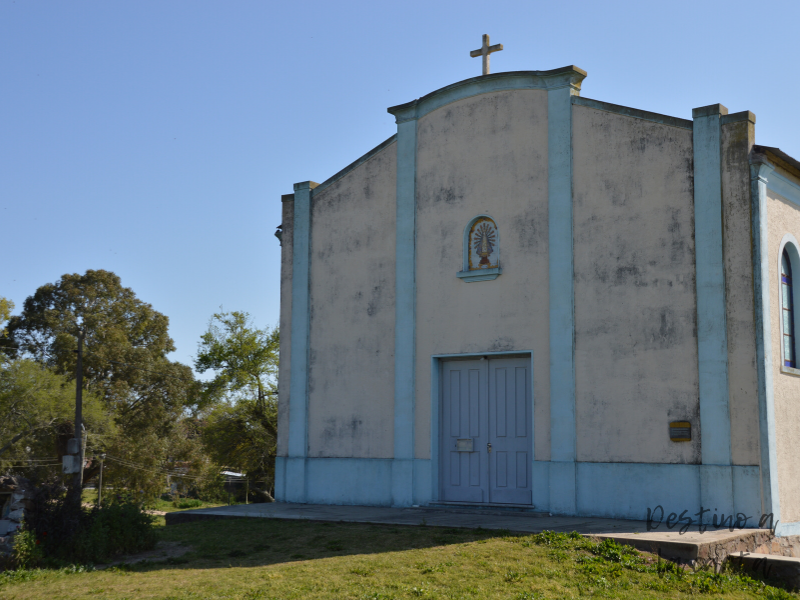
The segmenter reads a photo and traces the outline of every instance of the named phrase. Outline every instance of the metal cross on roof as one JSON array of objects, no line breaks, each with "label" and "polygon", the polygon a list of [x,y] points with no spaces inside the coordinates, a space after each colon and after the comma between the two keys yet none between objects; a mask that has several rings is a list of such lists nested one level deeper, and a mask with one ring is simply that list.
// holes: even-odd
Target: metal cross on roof
[{"label": "metal cross on roof", "polygon": [[490,38],[488,34],[485,34],[481,37],[483,41],[481,49],[470,51],[470,57],[475,57],[482,56],[483,60],[482,63],[482,75],[488,75],[490,71],[490,54],[494,52],[503,50],[503,44],[497,44],[493,46],[490,46]]}]

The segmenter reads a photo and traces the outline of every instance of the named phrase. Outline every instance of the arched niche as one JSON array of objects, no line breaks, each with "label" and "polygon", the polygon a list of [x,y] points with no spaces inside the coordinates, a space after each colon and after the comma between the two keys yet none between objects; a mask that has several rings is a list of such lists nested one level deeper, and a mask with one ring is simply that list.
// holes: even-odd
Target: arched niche
[{"label": "arched niche", "polygon": [[492,217],[484,214],[474,217],[466,226],[464,230],[463,247],[463,261],[462,270],[456,276],[467,282],[495,280],[502,272],[500,264],[500,233],[496,223]]}]

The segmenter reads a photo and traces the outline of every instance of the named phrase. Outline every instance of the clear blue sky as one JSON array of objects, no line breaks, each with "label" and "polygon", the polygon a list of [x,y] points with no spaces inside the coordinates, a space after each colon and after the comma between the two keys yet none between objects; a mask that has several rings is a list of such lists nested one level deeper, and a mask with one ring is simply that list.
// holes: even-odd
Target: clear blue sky
[{"label": "clear blue sky", "polygon": [[691,108],[721,102],[732,112],[750,110],[757,114],[757,143],[779,147],[800,159],[800,79],[797,75],[799,2],[531,2],[480,1],[420,2],[115,1],[0,1],[0,214],[2,238],[0,293],[20,305],[37,287],[68,273],[104,268],[116,272],[139,297],[169,317],[179,360],[190,364],[200,335],[217,308],[249,311],[259,326],[277,324],[279,312],[279,245],[273,233],[280,222],[280,194],[290,193],[294,182],[310,180],[321,182],[394,133],[395,124],[385,109],[480,73],[480,60],[468,57],[486,32],[506,49],[492,56],[492,71],[543,70],[574,64],[588,71],[582,96],[691,119]]}]

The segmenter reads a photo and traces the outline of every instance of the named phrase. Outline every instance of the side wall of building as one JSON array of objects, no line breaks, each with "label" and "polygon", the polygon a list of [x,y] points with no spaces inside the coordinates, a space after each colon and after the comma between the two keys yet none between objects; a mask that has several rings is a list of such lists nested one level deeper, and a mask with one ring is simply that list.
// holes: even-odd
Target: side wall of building
[{"label": "side wall of building", "polygon": [[[789,233],[796,240],[800,240],[800,180],[777,168],[774,174],[768,175],[767,206],[768,232],[770,313],[775,421],[775,440],[777,448],[777,459],[781,521],[786,524],[800,522],[800,435],[800,371],[796,374],[782,368],[781,291],[781,279],[780,264],[782,244]],[[794,186],[784,184],[776,191],[776,181],[780,177]]]},{"label": "side wall of building", "polygon": [[278,408],[278,425],[277,456],[284,457],[288,455],[289,409],[290,402],[291,342],[292,295],[293,227],[294,211],[293,202],[293,195],[287,195],[282,198],[281,270],[280,293],[280,331],[281,337],[278,388],[279,399]]},{"label": "side wall of building", "polygon": [[752,223],[752,204],[749,169],[749,156],[755,140],[755,116],[746,112],[746,118],[724,123],[721,127],[723,234],[728,362],[729,399],[732,465],[759,466],[759,431],[756,425],[759,421],[756,361],[756,327],[754,297],[753,250],[751,233]]}]

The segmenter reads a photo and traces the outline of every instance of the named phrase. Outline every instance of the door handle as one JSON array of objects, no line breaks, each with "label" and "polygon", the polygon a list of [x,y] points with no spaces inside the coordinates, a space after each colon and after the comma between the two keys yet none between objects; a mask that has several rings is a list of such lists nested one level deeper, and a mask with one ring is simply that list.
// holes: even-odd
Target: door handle
[{"label": "door handle", "polygon": [[490,453],[492,452],[492,445],[490,441],[488,444],[487,442],[487,452]]}]

